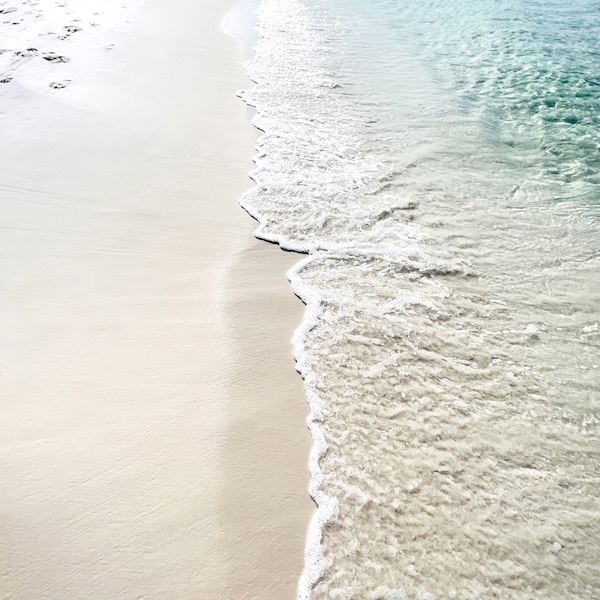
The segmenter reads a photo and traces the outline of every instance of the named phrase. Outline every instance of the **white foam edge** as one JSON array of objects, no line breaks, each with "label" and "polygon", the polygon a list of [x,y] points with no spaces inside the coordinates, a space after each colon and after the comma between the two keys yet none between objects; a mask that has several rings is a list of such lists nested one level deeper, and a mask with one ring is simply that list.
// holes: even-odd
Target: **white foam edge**
[{"label": "white foam edge", "polygon": [[251,204],[251,199],[261,191],[261,184],[252,177],[253,171],[249,175],[256,184],[253,188],[244,193],[239,201],[240,206],[254,219],[259,223],[258,227],[254,230],[253,235],[257,238],[272,243],[278,244],[282,250],[304,254],[308,253],[315,248],[310,245],[304,245],[296,243],[282,235],[272,233],[266,234],[267,219]]},{"label": "white foam edge", "polygon": [[318,323],[321,315],[321,304],[319,295],[302,281],[300,274],[317,257],[309,256],[299,262],[287,272],[287,277],[291,284],[294,292],[306,305],[304,319],[292,337],[292,346],[297,369],[303,378],[306,394],[310,409],[307,423],[313,442],[309,458],[309,467],[311,478],[309,492],[318,507],[310,522],[308,531],[304,557],[305,567],[299,581],[298,594],[299,600],[310,600],[313,587],[324,574],[330,563],[323,554],[322,539],[323,530],[326,524],[335,520],[338,514],[338,502],[323,492],[322,488],[325,478],[320,466],[320,460],[327,453],[328,449],[321,423],[326,415],[327,410],[316,389],[316,376],[310,367],[305,349],[305,343],[310,332]]},{"label": "white foam edge", "polygon": [[[320,424],[326,414],[326,408],[316,389],[316,375],[310,368],[305,350],[305,344],[308,334],[317,324],[321,315],[319,294],[303,283],[300,274],[308,265],[320,256],[313,254],[301,260],[286,273],[294,292],[306,306],[304,319],[294,333],[291,341],[297,370],[303,378],[306,397],[310,408],[310,413],[306,421],[313,443],[309,458],[309,469],[311,480],[309,486],[309,494],[317,505],[317,509],[310,522],[307,534],[304,557],[305,565],[298,584],[298,600],[310,600],[313,588],[328,568],[329,563],[324,554],[321,542],[324,526],[338,517],[338,502],[324,493],[322,487],[325,477],[320,467],[320,459],[327,453],[328,447]],[[259,152],[253,158],[256,168],[248,174],[256,185],[243,194],[239,201],[242,208],[260,224],[253,233],[256,238],[279,245],[281,249],[301,253],[313,252],[317,249],[308,245],[303,246],[281,235],[266,232],[267,219],[252,205],[253,198],[260,193],[262,184],[258,176],[262,169],[260,148],[264,135],[259,138],[255,149]],[[252,124],[259,130],[264,132],[258,110],[252,118]],[[248,101],[247,94],[240,90],[237,95],[251,108],[258,108]],[[247,71],[252,59],[246,62]]]},{"label": "white foam edge", "polygon": [[[318,323],[321,316],[321,299],[317,291],[309,288],[302,280],[300,273],[321,256],[319,252],[301,260],[289,270],[286,275],[296,296],[305,304],[306,308],[302,322],[295,331],[291,341],[297,370],[303,378],[306,397],[310,408],[310,413],[306,421],[313,443],[309,458],[309,469],[310,475],[309,494],[317,505],[317,509],[310,522],[307,534],[304,557],[305,565],[299,581],[298,592],[298,600],[310,600],[312,589],[325,572],[330,562],[325,558],[321,542],[324,528],[326,524],[335,520],[338,514],[338,504],[336,500],[326,495],[321,489],[326,478],[320,467],[320,460],[327,453],[328,449],[321,423],[327,414],[327,410],[316,389],[316,375],[310,366],[305,349],[305,343],[310,332]],[[316,250],[308,247],[300,249],[297,245],[283,236],[272,234],[267,235],[264,231],[265,220],[257,210],[252,207],[250,200],[255,194],[260,193],[260,183],[242,196],[239,204],[260,224],[253,234],[259,239],[278,244],[284,251],[309,252]]]}]

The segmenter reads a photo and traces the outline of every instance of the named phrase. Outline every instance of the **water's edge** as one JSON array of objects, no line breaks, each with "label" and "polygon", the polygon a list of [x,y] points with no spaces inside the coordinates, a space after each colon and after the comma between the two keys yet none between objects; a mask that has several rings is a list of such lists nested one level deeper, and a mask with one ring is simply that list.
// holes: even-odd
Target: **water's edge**
[{"label": "water's edge", "polygon": [[[298,326],[291,340],[296,369],[303,379],[306,395],[310,408],[307,425],[314,443],[309,458],[310,485],[309,494],[318,507],[309,524],[305,550],[305,567],[299,579],[298,600],[310,600],[312,587],[323,575],[327,567],[321,545],[323,527],[337,515],[336,502],[321,491],[321,484],[324,477],[318,462],[327,453],[327,446],[320,425],[325,412],[325,408],[314,386],[315,377],[308,364],[303,358],[305,341],[308,334],[317,324],[320,313],[320,302],[317,295],[311,295],[309,289],[303,285],[300,274],[316,257],[308,256],[301,260],[293,267],[286,274],[295,295],[305,304],[306,308],[302,323]],[[253,235],[262,241],[276,245],[283,251],[296,253],[300,255],[309,253],[307,249],[295,247],[284,239],[265,231],[267,220],[252,204],[252,199],[260,190],[261,154],[259,148],[267,133],[263,128],[260,110],[244,97],[244,92],[240,91],[237,95],[249,107],[251,124],[263,134],[258,140],[256,148],[257,154],[252,158],[256,166],[248,175],[255,185],[240,198],[239,203],[242,209],[259,224]],[[226,15],[221,24],[224,31],[244,44],[248,60],[245,65],[247,73],[249,64],[253,61],[256,50],[255,45],[258,39],[257,12],[262,0],[245,0],[238,8]]]}]

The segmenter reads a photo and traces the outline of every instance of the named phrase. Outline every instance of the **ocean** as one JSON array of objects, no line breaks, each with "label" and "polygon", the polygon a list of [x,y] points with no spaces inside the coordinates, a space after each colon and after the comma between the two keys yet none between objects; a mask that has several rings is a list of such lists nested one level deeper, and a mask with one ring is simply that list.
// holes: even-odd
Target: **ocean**
[{"label": "ocean", "polygon": [[600,100],[600,3],[596,0],[263,0],[257,10],[259,39],[246,69],[254,84],[239,94],[255,110],[254,123],[262,132],[251,176],[257,184],[240,202],[259,222],[256,236],[304,255],[289,275],[294,291],[307,305],[305,319],[292,342],[311,411],[308,423],[313,438],[311,494],[319,508],[309,530],[299,598],[361,600],[503,599],[600,599]]}]

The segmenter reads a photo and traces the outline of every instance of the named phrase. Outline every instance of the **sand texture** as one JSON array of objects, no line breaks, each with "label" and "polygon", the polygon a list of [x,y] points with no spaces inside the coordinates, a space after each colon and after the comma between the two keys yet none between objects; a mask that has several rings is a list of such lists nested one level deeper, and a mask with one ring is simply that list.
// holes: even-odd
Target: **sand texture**
[{"label": "sand texture", "polygon": [[304,535],[313,508],[307,493],[310,437],[304,426],[307,410],[300,378],[295,372],[289,340],[304,308],[291,293],[284,273],[297,259],[252,238],[253,223],[236,203],[250,183],[247,177],[256,134],[235,91],[246,84],[241,62],[245,51],[218,27],[228,4],[198,0],[106,2],[21,2],[0,2],[0,131],[0,422],[0,597],[20,599],[294,599],[303,560]]}]

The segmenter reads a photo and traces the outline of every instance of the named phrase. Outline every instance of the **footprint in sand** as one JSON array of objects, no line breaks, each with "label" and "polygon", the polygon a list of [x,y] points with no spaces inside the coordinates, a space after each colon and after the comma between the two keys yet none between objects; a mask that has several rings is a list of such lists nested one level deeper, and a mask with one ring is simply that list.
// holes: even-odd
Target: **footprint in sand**
[{"label": "footprint in sand", "polygon": [[36,56],[40,53],[39,52],[36,48],[27,48],[26,50],[22,50],[14,52],[14,56],[22,58]]},{"label": "footprint in sand", "polygon": [[58,55],[52,52],[51,53],[47,53],[43,55],[44,60],[45,60],[52,63],[66,63],[70,61],[70,58],[66,57],[67,56]]},{"label": "footprint in sand", "polygon": [[49,87],[53,89],[62,89],[66,87],[71,83],[71,80],[63,80],[65,81],[57,82],[53,82],[49,83]]},{"label": "footprint in sand", "polygon": [[76,33],[83,30],[82,29],[82,28],[75,25],[67,25],[62,27],[62,28],[68,32],[66,34],[56,36],[61,40],[65,40],[69,38],[71,34]]}]

